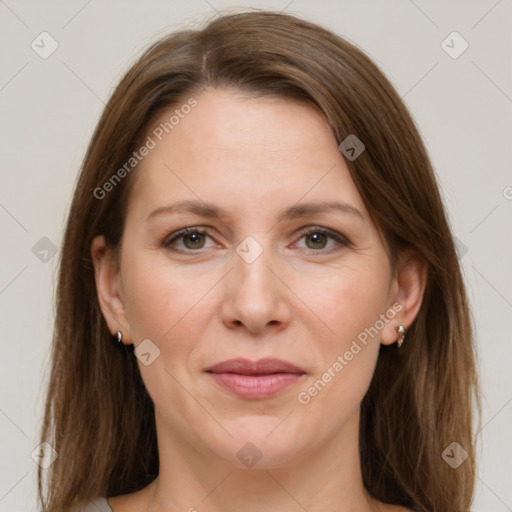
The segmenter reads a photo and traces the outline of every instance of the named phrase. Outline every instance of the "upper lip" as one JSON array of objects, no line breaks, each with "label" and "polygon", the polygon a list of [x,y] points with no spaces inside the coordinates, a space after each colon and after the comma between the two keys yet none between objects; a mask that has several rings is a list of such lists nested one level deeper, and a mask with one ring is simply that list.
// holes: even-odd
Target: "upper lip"
[{"label": "upper lip", "polygon": [[273,358],[266,358],[256,361],[252,361],[242,358],[237,358],[224,361],[217,364],[205,371],[215,373],[234,373],[244,375],[283,373],[293,373],[302,374],[306,373],[303,369],[289,362]]}]

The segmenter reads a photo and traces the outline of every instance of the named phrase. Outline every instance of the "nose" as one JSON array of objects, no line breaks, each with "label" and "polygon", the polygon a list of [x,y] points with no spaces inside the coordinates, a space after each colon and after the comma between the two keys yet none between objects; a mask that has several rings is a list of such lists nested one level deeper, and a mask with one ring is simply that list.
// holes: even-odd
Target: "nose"
[{"label": "nose", "polygon": [[290,290],[286,285],[286,280],[275,259],[271,255],[270,248],[265,248],[256,259],[245,258],[242,252],[233,255],[233,267],[226,277],[221,313],[222,319],[225,325],[232,329],[245,329],[252,334],[258,334],[270,329],[274,332],[284,329],[289,323],[291,318],[289,301],[292,294]]}]

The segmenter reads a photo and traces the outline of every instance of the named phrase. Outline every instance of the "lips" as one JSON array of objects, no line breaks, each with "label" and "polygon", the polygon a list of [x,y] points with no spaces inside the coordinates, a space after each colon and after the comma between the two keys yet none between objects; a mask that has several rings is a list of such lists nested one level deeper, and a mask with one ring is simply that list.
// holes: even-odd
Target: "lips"
[{"label": "lips", "polygon": [[252,361],[242,358],[238,358],[221,362],[215,365],[206,371],[213,373],[232,373],[242,375],[266,375],[280,373],[287,373],[302,374],[306,373],[304,370],[297,366],[283,360],[266,358],[258,361]]},{"label": "lips", "polygon": [[282,391],[288,387],[302,380],[306,372],[301,368],[288,362],[276,359],[262,359],[254,362],[246,359],[239,358],[221,362],[206,371],[221,388],[243,399],[259,399],[268,398]]}]

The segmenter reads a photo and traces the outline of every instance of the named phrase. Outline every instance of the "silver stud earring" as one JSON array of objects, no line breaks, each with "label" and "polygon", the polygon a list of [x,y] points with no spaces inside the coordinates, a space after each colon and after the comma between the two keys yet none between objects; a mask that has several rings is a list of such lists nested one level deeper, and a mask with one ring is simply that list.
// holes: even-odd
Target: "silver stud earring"
[{"label": "silver stud earring", "polygon": [[396,331],[398,332],[399,336],[397,340],[397,346],[399,349],[402,345],[406,335],[406,330],[405,326],[401,325],[400,325],[396,327]]},{"label": "silver stud earring", "polygon": [[117,331],[113,337],[113,340],[117,343],[122,344],[122,335],[121,331]]}]

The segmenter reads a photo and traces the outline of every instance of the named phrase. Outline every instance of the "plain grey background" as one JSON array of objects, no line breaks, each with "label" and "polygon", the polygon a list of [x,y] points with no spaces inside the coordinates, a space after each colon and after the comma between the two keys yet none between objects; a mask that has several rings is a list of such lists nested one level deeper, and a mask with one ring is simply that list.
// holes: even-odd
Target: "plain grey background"
[{"label": "plain grey background", "polygon": [[[512,511],[512,385],[510,332],[512,327],[511,236],[512,177],[510,173],[511,155],[511,39],[512,1],[429,1],[423,0],[323,1],[280,0],[234,4],[218,0],[160,1],[137,2],[81,0],[47,2],[0,0],[1,67],[0,71],[1,147],[1,174],[0,217],[3,249],[0,271],[1,326],[0,417],[1,440],[0,511],[36,510],[36,464],[30,455],[37,448],[52,328],[57,256],[75,179],[89,139],[106,101],[121,76],[150,43],[166,32],[200,24],[218,11],[256,7],[288,12],[324,25],[359,46],[381,67],[400,93],[419,126],[439,179],[459,248],[477,329],[479,368],[484,393],[482,427],[476,435],[478,443],[477,493],[473,511]],[[59,46],[49,57],[52,44]]]}]

